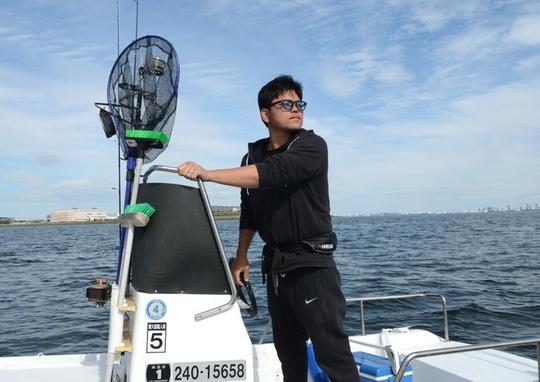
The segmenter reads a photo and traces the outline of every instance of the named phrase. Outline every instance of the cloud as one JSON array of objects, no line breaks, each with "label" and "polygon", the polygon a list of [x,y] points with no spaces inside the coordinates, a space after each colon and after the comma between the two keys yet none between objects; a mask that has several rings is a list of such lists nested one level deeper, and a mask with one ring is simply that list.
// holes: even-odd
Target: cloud
[{"label": "cloud", "polygon": [[36,155],[36,159],[39,164],[43,166],[54,166],[62,163],[63,161],[63,156],[52,153],[47,153],[45,154],[40,154]]},{"label": "cloud", "polygon": [[[297,11],[302,10],[305,12],[303,17],[298,20],[304,29],[309,33],[316,33],[318,34],[330,28],[334,28],[349,17],[351,17],[351,9],[346,10],[337,3],[322,1],[313,1],[307,2],[303,0],[295,1],[296,8],[297,6]],[[285,13],[290,13],[286,9]],[[345,12],[349,12],[348,16]]]},{"label": "cloud", "polygon": [[[405,121],[396,119],[371,126],[342,118],[306,121],[306,125],[320,130],[329,144],[332,199],[335,213],[355,212],[445,210],[475,209],[481,206],[509,203],[513,204],[531,202],[530,194],[540,193],[540,159],[537,154],[540,150],[540,108],[540,80],[529,82],[519,82],[494,88],[481,94],[469,95],[441,105],[441,111],[426,120],[411,118]],[[323,126],[332,126],[326,132]]]},{"label": "cloud", "polygon": [[67,180],[62,180],[58,182],[54,183],[50,186],[50,190],[57,192],[63,193],[67,193],[76,192],[90,188],[93,184],[92,180],[88,179],[65,179]]},{"label": "cloud", "polygon": [[[467,96],[452,103],[456,115],[466,118],[473,119],[480,123],[475,126],[468,126],[474,130],[486,134],[502,133],[506,134],[529,130],[540,132],[538,121],[540,120],[540,111],[537,106],[540,102],[540,82],[537,77],[534,81],[520,82],[500,86],[482,94]],[[501,139],[500,144],[505,145],[508,141]]]},{"label": "cloud", "polygon": [[69,203],[73,201],[77,201],[85,205],[87,200],[94,200],[94,203],[103,199],[104,195],[109,191],[112,198],[113,192],[110,187],[104,187],[103,184],[112,184],[112,182],[103,183],[103,179],[95,178],[87,178],[65,179],[58,180],[51,182],[50,179],[36,178],[34,183],[28,185],[19,191],[24,197],[25,200],[36,202],[42,201],[47,202],[55,201],[56,205],[58,201]]},{"label": "cloud", "polygon": [[[0,100],[11,101],[9,102],[18,101],[28,100],[34,98],[32,93],[26,89],[16,86],[7,86],[1,83],[0,88]],[[7,71],[0,71],[3,75],[7,75]]]},{"label": "cloud", "polygon": [[384,83],[397,83],[406,81],[411,79],[412,76],[399,63],[393,62],[388,59],[382,58],[376,58],[374,54],[364,51],[338,57],[338,60],[343,62],[350,70],[352,77],[359,82],[363,82],[371,78]]},{"label": "cloud", "polygon": [[510,39],[521,44],[528,45],[535,45],[540,44],[540,14],[535,14],[521,17],[514,23],[511,29],[509,36]]},{"label": "cloud", "polygon": [[[88,144],[100,141],[99,124],[89,105],[88,111],[46,116],[33,115],[7,109],[0,107],[0,111],[10,123],[10,127],[2,128],[3,138],[13,142],[17,142],[21,144],[6,147],[2,154],[14,158],[27,159],[31,157],[41,160],[46,159],[50,164],[62,158],[78,157],[93,151]],[[19,149],[22,147],[32,147],[31,151]],[[95,118],[94,128],[91,121]]]},{"label": "cloud", "polygon": [[100,52],[104,51],[103,47],[98,45],[76,46],[64,45],[64,46],[57,44],[50,44],[45,49],[41,50],[52,56],[71,61],[83,62],[94,62],[96,57]]},{"label": "cloud", "polygon": [[16,42],[29,41],[33,40],[36,36],[34,34],[28,33],[13,33],[15,34],[4,35],[0,36],[0,39],[5,41],[6,42],[12,42],[10,43]]},{"label": "cloud", "polygon": [[332,95],[340,97],[346,97],[351,95],[363,88],[366,83],[371,82],[379,83],[383,85],[393,85],[407,82],[413,79],[413,75],[396,59],[390,57],[378,56],[373,52],[365,50],[347,54],[339,55],[333,59],[327,56],[322,75],[322,84]]},{"label": "cloud", "polygon": [[37,35],[33,33],[30,33],[26,30],[19,30],[16,28],[9,26],[2,26],[0,29],[0,40],[8,43],[17,42],[27,41],[35,39]]},{"label": "cloud", "polygon": [[22,170],[17,170],[13,171],[10,171],[5,174],[5,177],[8,179],[28,185],[32,185],[43,180],[44,179],[40,176],[35,175],[27,172],[28,171]]},{"label": "cloud", "polygon": [[[24,67],[10,66],[0,65],[0,74],[4,79],[0,89],[0,112],[5,122],[0,126],[0,130],[5,140],[18,143],[5,146],[1,154],[14,160],[27,161],[31,158],[41,163],[52,165],[61,163],[61,161],[86,155],[90,157],[104,146],[97,114],[92,102],[105,98],[106,90],[106,71],[92,70],[82,65],[62,65],[62,76],[40,70],[36,72],[27,72]],[[85,71],[82,78],[80,70]]]},{"label": "cloud", "polygon": [[407,31],[416,33],[425,31],[433,33],[441,30],[458,20],[466,20],[476,17],[482,10],[481,3],[475,1],[459,2],[435,1],[426,0],[422,1],[417,1],[410,3],[394,2],[398,7],[407,9],[400,9],[400,11],[405,13],[408,17],[408,22],[403,24],[403,28]]},{"label": "cloud", "polygon": [[240,68],[231,67],[230,64],[222,62],[198,62],[182,65],[182,78],[186,80],[200,92],[205,95],[216,98],[235,95],[241,93],[245,83]]},{"label": "cloud", "polygon": [[[239,137],[239,127],[234,125],[234,121],[223,120],[222,115],[227,111],[220,111],[214,121],[214,115],[194,109],[191,104],[186,101],[176,118],[175,129],[172,134],[171,142],[167,150],[161,157],[159,161],[169,161],[175,164],[189,160],[199,161],[204,167],[213,168],[233,167],[238,165],[247,147],[246,136]],[[261,129],[253,129],[255,133],[267,133]]]},{"label": "cloud", "polygon": [[10,181],[6,185],[4,191],[7,195],[16,194],[17,196],[16,200],[25,203],[45,203],[37,208],[43,215],[52,203],[57,206],[93,206],[97,204],[104,204],[103,201],[106,198],[110,199],[111,205],[114,197],[114,193],[109,186],[102,186],[105,184],[113,184],[113,179],[108,180],[106,175],[101,174],[92,178],[81,178],[63,179],[57,180],[56,176],[50,176],[48,173],[40,172],[38,176],[31,172],[32,166],[26,166],[29,169],[9,171],[3,176]]},{"label": "cloud", "polygon": [[349,73],[346,67],[342,65],[337,66],[330,63],[324,65],[320,78],[322,87],[331,95],[337,97],[345,98],[357,92],[360,86],[360,84],[355,81]]},{"label": "cloud", "polygon": [[[80,4],[74,6],[59,2],[49,4],[40,9],[41,5],[36,5],[34,11],[39,14],[40,22],[36,22],[32,17],[32,12],[21,11],[16,17],[0,16],[0,23],[4,24],[0,29],[0,41],[5,49],[11,50],[10,57],[12,62],[39,59],[42,69],[50,74],[56,67],[60,67],[64,64],[85,62],[92,63],[101,62],[103,57],[108,57],[109,48],[104,43],[96,43],[96,39],[86,38],[85,33],[80,31],[84,18],[80,16],[81,8]],[[48,23],[57,12],[63,13],[61,23],[53,22],[59,25],[53,29]],[[99,32],[95,36],[99,36]]]},{"label": "cloud", "polygon": [[487,19],[484,23],[465,24],[459,33],[453,34],[442,35],[440,39],[441,44],[435,51],[441,60],[453,62],[471,63],[480,60],[488,61],[492,63],[502,58],[502,55],[518,51],[524,48],[540,44],[540,14],[533,15],[518,15],[515,21],[510,26],[496,18],[492,19]]},{"label": "cloud", "polygon": [[333,24],[343,16],[344,7],[338,4],[321,0],[292,0],[280,2],[269,2],[265,0],[258,0],[247,2],[240,0],[223,0],[221,1],[210,1],[206,3],[206,8],[205,13],[209,15],[213,20],[225,25],[230,24],[232,18],[242,19],[243,23],[251,23],[260,25],[268,20],[287,20],[282,18],[291,16],[291,14],[300,15],[295,19],[295,23],[305,30],[318,30]]},{"label": "cloud", "polygon": [[441,54],[443,55],[452,61],[457,59],[461,60],[465,58],[467,62],[481,58],[487,58],[501,50],[500,42],[503,36],[503,32],[501,30],[494,28],[477,28],[469,29],[451,38],[447,44],[441,48]]},{"label": "cloud", "polygon": [[529,71],[537,68],[540,67],[540,54],[535,54],[521,60],[516,64],[516,70],[521,71]]}]

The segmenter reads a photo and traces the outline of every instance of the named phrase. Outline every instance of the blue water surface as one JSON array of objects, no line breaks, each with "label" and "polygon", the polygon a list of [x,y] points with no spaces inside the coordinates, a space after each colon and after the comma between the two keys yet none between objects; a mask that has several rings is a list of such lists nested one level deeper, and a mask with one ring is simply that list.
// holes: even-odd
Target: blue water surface
[{"label": "blue water surface", "polygon": [[[471,343],[483,343],[540,336],[540,211],[509,212],[431,215],[426,214],[359,217],[334,217],[334,227],[340,241],[335,258],[342,275],[344,293],[348,297],[378,296],[424,292],[442,293],[448,298],[450,338]],[[49,226],[0,227],[0,283],[2,290],[0,301],[0,356],[106,352],[108,308],[97,308],[86,300],[85,291],[89,282],[97,278],[114,279],[118,247],[118,227],[114,225],[53,225]],[[407,326],[430,329],[442,335],[443,325],[440,303],[436,300],[411,300],[405,301],[365,304],[367,332],[374,332],[384,327]],[[259,303],[259,318],[243,317],[253,342],[258,342],[268,320],[265,291],[259,272],[262,243],[256,239],[250,252],[251,278]],[[219,221],[218,226],[226,253],[230,257],[235,254],[238,231],[238,221]],[[359,306],[349,306],[346,327],[350,335],[360,331]],[[534,347],[514,350],[519,354],[535,357]]]}]

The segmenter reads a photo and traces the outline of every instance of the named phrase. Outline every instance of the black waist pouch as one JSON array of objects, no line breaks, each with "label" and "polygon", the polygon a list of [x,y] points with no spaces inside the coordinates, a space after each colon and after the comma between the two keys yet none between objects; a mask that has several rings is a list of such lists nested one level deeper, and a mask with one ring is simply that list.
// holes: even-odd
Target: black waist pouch
[{"label": "black waist pouch", "polygon": [[328,234],[301,241],[305,248],[313,252],[324,254],[332,254],[336,250],[338,242],[336,234],[333,231]]}]

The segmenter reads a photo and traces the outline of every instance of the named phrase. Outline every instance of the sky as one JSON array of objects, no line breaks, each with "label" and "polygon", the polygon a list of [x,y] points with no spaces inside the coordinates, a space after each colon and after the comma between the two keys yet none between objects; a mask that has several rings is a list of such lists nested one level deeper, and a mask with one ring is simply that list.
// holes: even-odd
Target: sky
[{"label": "sky", "polygon": [[[174,166],[191,159],[208,168],[237,167],[250,142],[268,135],[260,120],[256,97],[261,86],[280,74],[291,74],[303,84],[306,106],[304,126],[325,138],[329,148],[329,176],[332,213],[337,215],[391,212],[437,212],[474,211],[486,206],[515,208],[540,202],[540,1],[448,1],[196,0],[170,1],[139,0],[138,36],[159,35],[172,43],[178,53],[181,68],[177,114],[169,148],[151,164]],[[107,1],[23,0],[3,3],[0,12],[0,185],[0,215],[22,219],[43,219],[55,209],[100,207],[113,215],[117,210],[117,142],[104,136],[94,102],[106,102],[107,81],[118,52],[117,35],[122,49],[135,39],[136,2],[132,0]],[[239,189],[208,183],[209,197],[213,205],[239,205]],[[175,174],[159,174],[153,180],[184,184]]]}]

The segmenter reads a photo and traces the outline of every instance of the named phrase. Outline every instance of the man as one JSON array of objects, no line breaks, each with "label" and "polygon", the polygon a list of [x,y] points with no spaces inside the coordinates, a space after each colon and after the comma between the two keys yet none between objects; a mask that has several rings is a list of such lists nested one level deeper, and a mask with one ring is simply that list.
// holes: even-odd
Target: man
[{"label": "man", "polygon": [[257,230],[266,245],[264,249],[263,272],[268,275],[267,288],[269,310],[272,320],[274,342],[286,382],[307,381],[306,339],[311,339],[318,364],[333,381],[359,381],[358,373],[343,326],[345,311],[345,300],[340,288],[341,281],[332,254],[337,242],[332,231],[327,180],[328,160],[326,142],[312,131],[302,130],[304,111],[307,104],[302,99],[302,86],[290,76],[280,76],[265,85],[259,92],[258,99],[261,119],[268,129],[269,137],[250,144],[248,153],[243,158],[241,167],[221,170],[207,170],[193,162],[187,162],[178,167],[179,174],[191,180],[199,179],[241,187],[241,210],[239,242],[233,269],[234,280],[239,286],[249,279],[248,249]]}]

